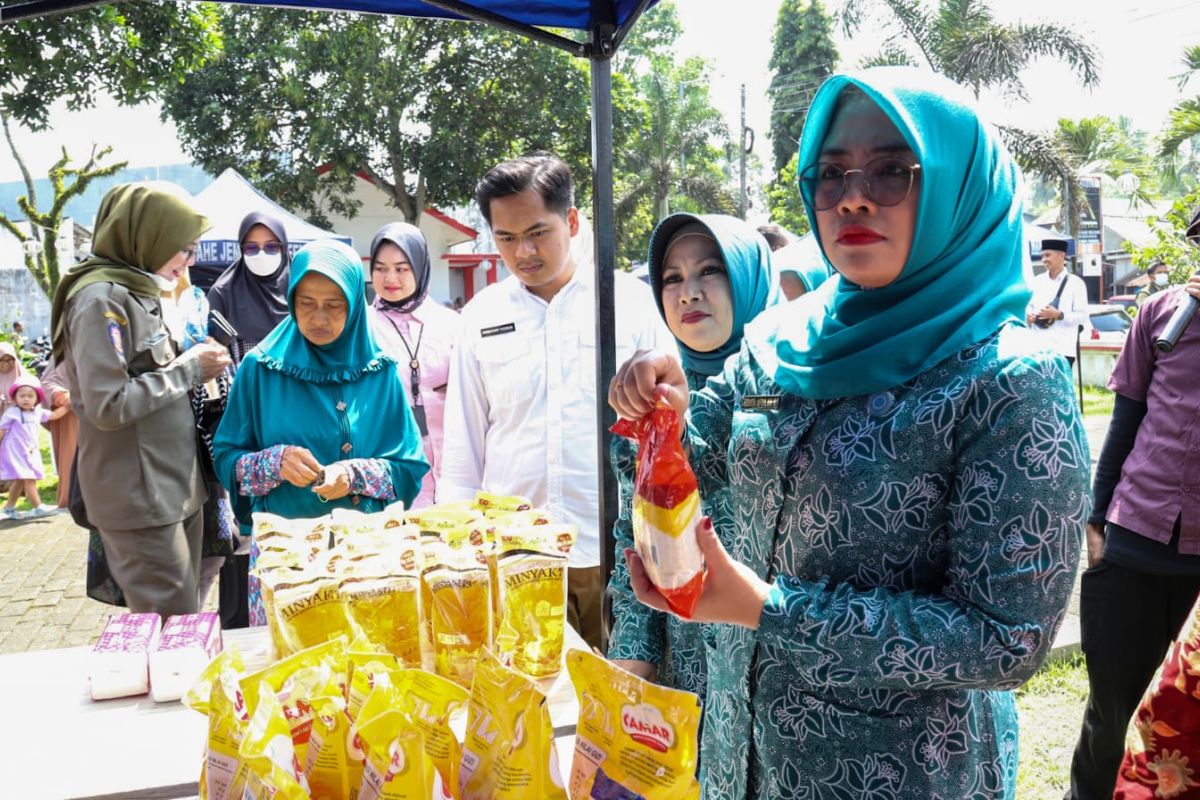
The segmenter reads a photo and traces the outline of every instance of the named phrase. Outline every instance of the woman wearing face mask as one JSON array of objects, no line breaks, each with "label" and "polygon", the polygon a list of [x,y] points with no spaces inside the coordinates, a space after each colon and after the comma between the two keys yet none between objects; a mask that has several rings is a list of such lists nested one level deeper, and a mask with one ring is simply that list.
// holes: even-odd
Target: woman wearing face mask
[{"label": "woman wearing face mask", "polygon": [[[745,326],[766,308],[782,300],[767,241],[749,224],[731,216],[676,214],[662,220],[652,234],[649,255],[651,285],[662,317],[676,340],[689,390],[700,391],[709,377],[719,374],[727,357],[738,353]],[[623,551],[632,545],[632,500],[637,446],[620,438],[614,444],[613,466],[619,481],[620,510],[616,526],[617,564],[611,582],[614,626],[610,637],[608,657],[627,669],[649,679],[704,696],[706,669],[700,626],[639,604],[631,591]],[[729,501],[728,492],[703,497],[706,513],[719,519],[729,515],[728,508],[716,509]]]},{"label": "woman wearing face mask", "polygon": [[[749,326],[740,353],[691,400],[687,436],[702,495],[728,492],[730,514],[696,526],[708,574],[695,616],[704,626],[708,675],[700,779],[707,798],[821,797],[833,785],[846,797],[942,798],[1013,798],[1016,784],[1017,722],[1012,690],[1033,674],[1048,653],[1071,591],[1086,512],[1090,461],[1065,359],[1042,350],[1021,322],[1028,297],[1018,171],[993,129],[981,121],[967,92],[944,78],[910,69],[882,68],[829,78],[818,91],[808,113],[799,155],[801,196],[834,277],[796,302],[768,310]],[[670,355],[639,354],[618,371],[609,398],[622,417],[640,418],[661,390],[681,413],[689,408],[686,378]],[[645,604],[665,610],[636,553],[627,553],[632,589]]]},{"label": "woman wearing face mask", "polygon": [[73,406],[79,418],[77,476],[89,520],[99,531],[108,566],[132,611],[170,615],[197,612],[204,487],[196,446],[195,423],[188,395],[191,389],[217,376],[231,363],[226,348],[207,340],[181,354],[163,320],[162,293],[172,291],[194,257],[198,238],[210,226],[176,187],[160,184],[121,184],[103,198],[97,215],[92,257],[67,271],[56,291],[52,308],[54,359],[63,366]]},{"label": "woman wearing face mask", "polygon": [[418,228],[408,223],[392,223],[381,228],[373,239],[370,258],[372,285],[377,296],[370,310],[371,328],[382,349],[400,365],[406,394],[422,437],[425,456],[431,467],[412,506],[418,508],[433,504],[442,459],[443,423],[450,359],[461,330],[460,316],[428,297],[431,267],[426,240]]},{"label": "woman wearing face mask", "polygon": [[1147,273],[1150,279],[1147,286],[1138,291],[1135,296],[1135,306],[1140,309],[1144,302],[1152,296],[1169,287],[1170,283],[1170,267],[1163,262],[1159,261],[1150,266]]},{"label": "woman wearing face mask", "polygon": [[[267,213],[253,212],[244,217],[239,228],[240,256],[222,274],[210,289],[207,297],[211,310],[221,314],[237,333],[229,344],[236,369],[244,356],[288,316],[287,292],[290,260],[286,231],[281,220]],[[250,603],[250,542],[238,537],[239,546],[235,555],[226,559],[220,574],[219,606],[223,627],[238,628],[253,624],[263,624],[265,620],[253,618]],[[219,417],[213,420],[213,431],[219,421]]]},{"label": "woman wearing face mask", "polygon": [[288,316],[287,292],[290,260],[285,229],[281,221],[268,213],[254,212],[244,216],[239,229],[240,257],[227,268],[209,290],[207,298],[212,310],[222,315],[238,333],[230,348],[235,365],[280,322]]}]

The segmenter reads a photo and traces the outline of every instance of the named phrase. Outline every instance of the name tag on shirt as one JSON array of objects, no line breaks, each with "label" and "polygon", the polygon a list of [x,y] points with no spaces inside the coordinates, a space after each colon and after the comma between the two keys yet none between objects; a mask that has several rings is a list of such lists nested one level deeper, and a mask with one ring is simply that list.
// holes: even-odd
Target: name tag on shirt
[{"label": "name tag on shirt", "polygon": [[515,323],[506,323],[508,324],[499,325],[480,329],[480,337],[486,338],[515,332],[516,328]]},{"label": "name tag on shirt", "polygon": [[743,410],[767,410],[774,411],[780,409],[781,395],[756,395],[754,396],[746,396],[742,398],[741,406]]}]

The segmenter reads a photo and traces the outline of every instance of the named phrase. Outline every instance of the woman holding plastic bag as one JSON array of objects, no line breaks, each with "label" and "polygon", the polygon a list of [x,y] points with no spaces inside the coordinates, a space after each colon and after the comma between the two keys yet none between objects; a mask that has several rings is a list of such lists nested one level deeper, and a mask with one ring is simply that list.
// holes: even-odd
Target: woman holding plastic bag
[{"label": "woman holding plastic bag", "polygon": [[[661,314],[676,340],[689,390],[700,391],[709,377],[719,374],[726,358],[739,352],[745,324],[781,298],[768,244],[753,226],[732,216],[676,214],[663,219],[652,234],[649,255],[651,286]],[[628,439],[615,440],[613,463],[619,482],[620,509],[615,530],[618,550],[611,586],[614,625],[609,642],[608,657],[632,672],[674,688],[688,690],[703,697],[705,678],[704,649],[699,626],[637,603],[629,584],[629,576],[621,551],[631,546],[636,448]],[[728,501],[727,493],[703,497],[705,508]],[[727,509],[708,512],[713,516],[728,516]]]},{"label": "woman holding plastic bag", "polygon": [[[1069,597],[1088,503],[1088,452],[1064,359],[1038,349],[1020,322],[1027,296],[1017,168],[962,89],[942,78],[908,69],[882,68],[826,80],[810,108],[799,156],[802,197],[826,258],[837,274],[815,292],[762,314],[748,329],[740,353],[688,403],[686,377],[668,354],[642,353],[620,368],[609,397],[621,417],[641,418],[661,390],[679,415],[690,413],[685,435],[702,494],[730,492],[729,516],[695,526],[708,573],[693,618],[705,621],[708,677],[700,778],[707,798],[817,796],[834,784],[848,796],[1013,798],[1015,791],[1018,722],[1011,690],[1032,675],[1048,653]],[[639,556],[628,552],[631,586],[641,601],[663,610]]]}]

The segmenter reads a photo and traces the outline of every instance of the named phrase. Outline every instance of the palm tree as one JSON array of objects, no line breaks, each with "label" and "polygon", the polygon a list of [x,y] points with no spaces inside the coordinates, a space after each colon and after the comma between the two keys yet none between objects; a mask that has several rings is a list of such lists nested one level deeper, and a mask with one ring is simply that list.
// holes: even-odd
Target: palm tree
[{"label": "palm tree", "polygon": [[[1160,150],[1160,156],[1167,157],[1174,156],[1190,141],[1200,136],[1200,94],[1194,98],[1184,99],[1171,110],[1167,128],[1163,135]],[[1185,70],[1178,78],[1180,89],[1184,88],[1190,79],[1200,74],[1200,44],[1185,49],[1183,60]]]},{"label": "palm tree", "polygon": [[[1028,96],[1021,74],[1034,59],[1050,56],[1068,63],[1084,87],[1095,87],[1099,80],[1099,56],[1094,47],[1067,27],[1051,23],[1009,25],[996,20],[988,4],[982,0],[937,0],[936,8],[920,0],[847,0],[839,15],[847,36],[857,32],[868,19],[889,26],[892,32],[884,38],[879,53],[867,60],[869,65],[892,64],[923,65],[971,89],[977,98],[984,89],[995,89],[1021,100]],[[1006,144],[1024,171],[1053,183],[1063,182],[1066,194],[1074,199],[1071,217],[1076,220],[1085,198],[1076,171],[1060,142],[1051,136],[1008,126],[999,127]]]}]

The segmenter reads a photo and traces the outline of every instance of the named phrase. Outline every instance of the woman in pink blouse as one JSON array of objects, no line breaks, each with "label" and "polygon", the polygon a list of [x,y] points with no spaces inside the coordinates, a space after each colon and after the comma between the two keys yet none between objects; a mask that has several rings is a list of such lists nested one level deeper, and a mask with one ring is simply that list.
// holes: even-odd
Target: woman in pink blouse
[{"label": "woman in pink blouse", "polygon": [[373,239],[370,258],[371,278],[376,297],[369,317],[372,329],[383,351],[394,358],[406,378],[404,388],[422,436],[425,455],[431,467],[413,504],[417,508],[432,504],[442,461],[444,407],[451,355],[460,335],[460,320],[456,313],[428,297],[431,263],[426,240],[418,228],[408,223],[392,223],[381,228]]}]

